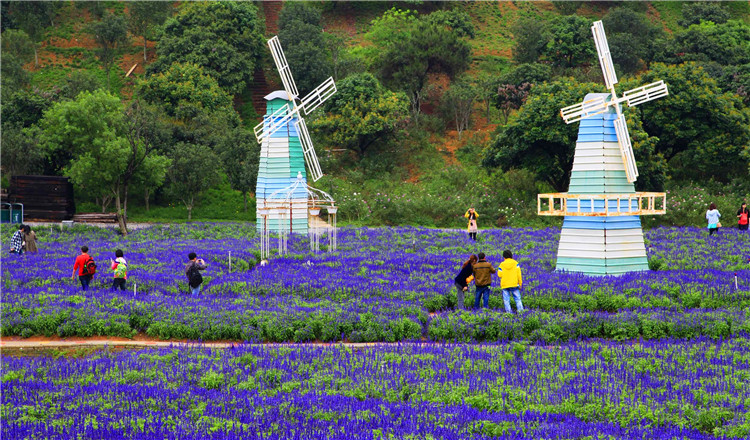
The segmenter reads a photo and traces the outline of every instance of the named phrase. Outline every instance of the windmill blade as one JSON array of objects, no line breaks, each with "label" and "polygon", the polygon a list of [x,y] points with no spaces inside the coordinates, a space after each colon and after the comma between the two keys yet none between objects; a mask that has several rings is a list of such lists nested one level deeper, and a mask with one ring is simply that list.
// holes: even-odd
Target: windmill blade
[{"label": "windmill blade", "polygon": [[614,121],[614,125],[625,169],[628,182],[633,183],[637,178],[639,174],[637,168],[627,126],[624,115],[621,113],[618,118]]},{"label": "windmill blade", "polygon": [[625,92],[620,100],[626,102],[631,107],[668,95],[668,88],[664,81],[659,81]]},{"label": "windmill blade", "polygon": [[289,104],[284,104],[272,114],[264,117],[263,121],[254,127],[254,133],[259,144],[264,139],[271,136],[282,127],[284,127],[298,112],[297,108],[290,110]]},{"label": "windmill blade", "polygon": [[560,112],[562,117],[567,124],[579,121],[587,117],[603,113],[608,110],[608,104],[603,97],[599,97],[589,100],[563,108]]},{"label": "windmill blade", "polygon": [[289,95],[289,100],[294,100],[299,94],[295,83],[292,76],[290,68],[282,49],[278,36],[275,36],[268,41],[268,45],[280,76],[285,90]]},{"label": "windmill blade", "polygon": [[333,95],[337,90],[333,78],[330,77],[324,82],[302,99],[300,107],[303,109],[306,115],[313,111]]},{"label": "windmill blade", "polygon": [[602,21],[595,21],[592,26],[592,31],[598,56],[607,88],[611,89],[618,81],[611,56],[603,26]]},{"label": "windmill blade", "polygon": [[319,180],[323,175],[314,147],[304,120],[300,117],[297,122],[297,130],[302,147],[304,158],[313,181]]}]

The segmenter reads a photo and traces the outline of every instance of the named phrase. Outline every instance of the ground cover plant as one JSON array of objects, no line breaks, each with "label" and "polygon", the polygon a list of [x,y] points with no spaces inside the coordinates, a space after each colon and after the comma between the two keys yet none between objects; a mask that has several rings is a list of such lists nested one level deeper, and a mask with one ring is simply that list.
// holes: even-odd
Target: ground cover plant
[{"label": "ground cover plant", "polygon": [[689,341],[667,340],[630,344],[601,341],[583,344],[571,343],[549,348],[510,343],[495,345],[415,344],[376,345],[354,349],[344,345],[242,346],[220,351],[189,347],[113,353],[103,351],[85,358],[23,357],[2,359],[2,438],[48,439],[63,438],[191,438],[370,439],[374,438],[515,439],[681,439],[746,438],[750,433],[750,339],[745,335],[718,341],[701,338]]},{"label": "ground cover plant", "polygon": [[[258,244],[252,224],[194,224],[150,227],[122,237],[113,230],[79,227],[64,230],[39,228],[40,253],[5,259],[2,269],[2,335],[85,336],[99,335],[132,337],[138,333],[161,339],[215,340],[220,339],[281,342],[340,341],[357,342],[419,340],[474,342],[520,340],[543,344],[590,338],[605,338],[618,340],[709,337],[722,338],[750,331],[750,270],[748,263],[750,236],[731,229],[711,237],[699,228],[657,228],[645,233],[653,271],[614,277],[594,277],[552,271],[559,229],[503,229],[483,231],[475,243],[461,231],[404,227],[387,229],[345,228],[340,231],[339,252],[310,254],[306,237],[293,238],[288,255],[272,257],[269,265],[258,266]],[[529,312],[521,316],[505,314],[498,291],[491,296],[489,310],[477,311],[456,310],[456,295],[451,283],[463,258],[484,250],[491,262],[499,263],[503,248],[513,250],[525,271],[524,302]],[[84,293],[70,278],[77,248],[85,243],[101,266],[92,289]],[[189,297],[183,270],[187,254],[193,250],[209,263],[202,294]],[[119,247],[130,264],[127,292],[109,292],[110,276],[105,264]],[[471,305],[473,295],[467,296],[465,307]]]}]

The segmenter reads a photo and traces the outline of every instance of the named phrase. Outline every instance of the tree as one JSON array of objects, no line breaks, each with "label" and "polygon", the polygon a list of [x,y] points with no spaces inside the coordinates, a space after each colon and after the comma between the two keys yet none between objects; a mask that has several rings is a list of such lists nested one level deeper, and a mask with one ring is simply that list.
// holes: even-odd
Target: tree
[{"label": "tree", "polygon": [[20,30],[9,29],[2,32],[2,62],[0,65],[1,72],[0,77],[1,85],[0,89],[3,100],[7,100],[13,92],[17,91],[26,86],[29,82],[29,74],[24,70],[23,65],[33,59],[35,52],[35,46],[26,33]]},{"label": "tree", "polygon": [[555,9],[564,15],[570,15],[575,14],[578,9],[580,8],[584,1],[578,1],[564,0],[562,1],[558,1],[553,3]]},{"label": "tree", "polygon": [[554,21],[551,31],[550,36],[545,48],[545,55],[556,65],[564,67],[572,67],[593,61],[596,51],[591,37],[590,22],[587,18],[572,15],[560,17]]},{"label": "tree", "polygon": [[[522,64],[502,76],[499,81],[500,84],[512,84],[518,86],[524,83],[535,84],[539,84],[552,79],[552,69],[549,65],[538,63],[532,63],[528,64]],[[493,91],[493,95],[494,97],[497,91],[497,86]]]},{"label": "tree", "polygon": [[74,70],[66,78],[61,88],[61,94],[68,99],[75,99],[81,92],[86,91],[91,92],[102,87],[99,79],[95,74],[88,70]]},{"label": "tree", "polygon": [[337,85],[338,91],[331,99],[327,106],[328,113],[311,121],[310,127],[314,134],[323,139],[325,144],[350,150],[360,159],[375,145],[391,136],[406,122],[408,115],[408,100],[404,94],[391,92],[384,89],[372,75],[368,73],[350,75]]},{"label": "tree", "polygon": [[150,132],[153,121],[145,121],[149,116],[136,100],[126,111],[119,99],[101,89],[92,93],[83,91],[74,101],[64,101],[56,104],[46,112],[39,124],[43,146],[50,155],[60,150],[70,152],[70,159],[62,171],[80,190],[96,198],[114,197],[119,225],[123,236],[127,234],[124,209],[127,205],[128,188],[135,174],[146,169],[163,173],[169,163],[165,158],[157,153],[153,142],[154,134]]},{"label": "tree", "polygon": [[498,86],[495,98],[495,106],[500,110],[504,117],[504,124],[508,124],[508,118],[512,110],[517,110],[523,105],[528,95],[531,85],[528,83],[523,83],[519,85],[511,84],[502,84]]},{"label": "tree", "polygon": [[176,17],[168,19],[164,26],[164,32],[157,45],[157,59],[146,69],[151,74],[165,72],[175,63],[189,63],[198,65],[209,75],[216,79],[221,87],[231,94],[241,93],[252,80],[253,73],[259,64],[265,49],[263,22],[259,19],[257,6],[250,2],[227,2],[188,2]]},{"label": "tree", "polygon": [[11,123],[3,121],[2,126],[2,148],[0,148],[0,162],[2,162],[3,172],[5,176],[25,175],[41,171],[44,163],[44,152],[40,149],[37,130],[24,129],[20,124]]},{"label": "tree", "polygon": [[460,139],[463,131],[469,128],[470,120],[474,102],[477,96],[476,89],[464,79],[459,79],[453,83],[443,95],[442,99],[444,111],[450,115],[454,121]]},{"label": "tree", "polygon": [[404,34],[405,38],[394,42],[383,48],[377,62],[380,76],[387,85],[392,88],[405,91],[410,98],[413,114],[418,115],[421,111],[421,103],[423,99],[423,91],[427,83],[428,75],[432,73],[443,73],[452,78],[463,72],[468,68],[470,57],[470,49],[468,44],[447,28],[430,23],[424,20],[415,21],[410,31]]},{"label": "tree", "polygon": [[135,35],[139,35],[143,37],[143,58],[145,63],[147,60],[147,34],[153,26],[162,24],[169,17],[171,10],[171,5],[169,2],[155,1],[136,1],[129,3],[129,22],[131,32]]},{"label": "tree", "polygon": [[671,177],[693,181],[713,179],[725,183],[735,177],[745,175],[747,164],[737,160],[744,148],[750,144],[750,112],[742,104],[741,98],[732,93],[723,93],[714,79],[710,78],[702,68],[694,63],[686,63],[679,65],[666,65],[658,63],[635,81],[624,81],[621,87],[625,90],[658,80],[664,80],[669,86],[669,96],[637,107],[637,111],[641,114],[645,131],[651,136],[657,137],[656,152],[663,155],[670,167]]},{"label": "tree", "polygon": [[740,21],[731,20],[722,24],[715,24],[711,22],[703,22],[697,25],[691,25],[687,30],[677,33],[674,38],[672,52],[678,54],[677,58],[669,61],[713,61],[722,65],[737,65],[750,63],[750,26]]},{"label": "tree", "polygon": [[258,144],[255,139],[254,135],[243,128],[238,127],[228,136],[224,139],[222,148],[219,149],[219,153],[232,189],[239,191],[243,196],[244,213],[248,211],[247,201],[248,193],[255,190],[257,178],[260,154],[260,149]]},{"label": "tree", "polygon": [[211,149],[200,145],[180,143],[175,145],[171,155],[172,163],[168,170],[167,175],[170,183],[168,190],[170,195],[183,203],[188,211],[188,220],[192,220],[192,211],[197,201],[206,190],[220,183],[219,169],[216,165],[220,160]]},{"label": "tree", "polygon": [[443,26],[451,30],[461,37],[475,38],[475,30],[469,14],[463,11],[456,9],[452,10],[440,10],[433,12],[426,17],[426,20],[433,25]]},{"label": "tree", "polygon": [[[10,12],[16,25],[29,36],[33,44],[35,67],[38,67],[38,44],[42,41],[45,27],[53,24],[53,18],[56,11],[59,6],[56,2],[34,1],[19,1],[10,3]],[[5,32],[2,36],[5,37]]]},{"label": "tree", "polygon": [[663,30],[649,21],[645,14],[638,13],[629,8],[621,7],[612,10],[602,19],[614,64],[620,69],[621,73],[635,73],[651,61],[651,56],[655,52],[654,47],[664,36]]},{"label": "tree", "polygon": [[512,28],[514,43],[512,53],[513,60],[517,63],[536,63],[544,51],[549,39],[548,33],[545,29],[549,26],[545,21],[532,18],[520,18]]},{"label": "tree", "polygon": [[730,15],[726,8],[719,2],[703,1],[687,2],[682,5],[682,11],[683,19],[678,22],[682,27],[688,27],[694,24],[699,24],[703,21],[709,21],[718,24],[726,23],[730,17]]},{"label": "tree", "polygon": [[139,95],[149,102],[162,104],[168,115],[180,119],[189,119],[205,111],[210,112],[231,110],[232,99],[220,86],[218,80],[207,74],[203,68],[198,65],[190,63],[181,64],[176,62],[163,72],[151,75],[148,79],[140,82],[137,87]]},{"label": "tree", "polygon": [[490,106],[494,100],[500,80],[496,75],[483,72],[477,76],[475,83],[475,89],[477,93],[477,97],[482,101],[486,112],[486,120],[489,124],[490,118]]},{"label": "tree", "polygon": [[326,42],[321,24],[321,14],[317,9],[304,2],[286,2],[279,15],[279,38],[299,90],[303,96],[311,91],[329,76],[330,68],[328,60],[330,55],[326,51]]},{"label": "tree", "polygon": [[[524,168],[534,173],[538,179],[547,182],[557,191],[565,191],[568,186],[572,167],[579,124],[566,125],[559,115],[559,109],[583,100],[586,94],[602,88],[594,83],[577,83],[570,79],[561,79],[555,81],[536,85],[531,90],[525,104],[520,108],[516,116],[501,131],[487,150],[483,162],[484,167],[499,167],[505,171],[514,168]],[[649,170],[643,169],[642,164],[659,162],[650,149],[653,144],[637,123],[638,112],[627,111],[628,124],[642,180],[651,182],[652,179],[643,177]],[[653,165],[650,169],[658,173],[661,168]],[[653,181],[659,181],[659,175]]]},{"label": "tree", "polygon": [[107,89],[110,90],[110,71],[115,58],[118,47],[127,42],[127,24],[124,17],[111,14],[106,14],[102,19],[92,25],[92,31],[96,42],[99,47],[97,52],[106,72],[107,84]]}]

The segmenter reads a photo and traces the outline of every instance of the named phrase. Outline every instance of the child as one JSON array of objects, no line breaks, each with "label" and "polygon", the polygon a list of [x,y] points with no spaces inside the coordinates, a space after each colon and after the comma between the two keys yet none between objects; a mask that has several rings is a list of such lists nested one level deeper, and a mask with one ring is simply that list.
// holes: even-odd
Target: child
[{"label": "child", "polygon": [[517,261],[512,258],[513,256],[511,251],[505,250],[503,254],[504,261],[500,264],[500,268],[497,275],[501,278],[501,286],[506,313],[512,313],[509,296],[512,292],[516,305],[517,311],[519,314],[523,312],[523,305],[521,299],[520,291],[522,287],[522,277],[521,270]]},{"label": "child", "polygon": [[127,277],[127,263],[124,257],[123,250],[117,249],[115,254],[116,258],[114,261],[110,258],[111,268],[114,272],[114,276],[112,285],[111,290],[115,290],[119,287],[123,292],[125,289],[125,284]]}]

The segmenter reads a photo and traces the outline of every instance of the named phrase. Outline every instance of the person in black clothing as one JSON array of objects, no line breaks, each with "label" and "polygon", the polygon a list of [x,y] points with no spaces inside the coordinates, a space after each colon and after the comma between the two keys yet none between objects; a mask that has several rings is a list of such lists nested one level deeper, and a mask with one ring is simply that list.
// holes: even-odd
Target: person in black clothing
[{"label": "person in black clothing", "polygon": [[468,284],[467,279],[473,275],[473,264],[477,262],[478,260],[476,255],[471,255],[463,264],[460,271],[454,280],[457,291],[457,303],[456,308],[464,309],[464,294],[468,289]]},{"label": "person in black clothing", "polygon": [[738,229],[741,230],[747,231],[750,218],[750,212],[747,207],[747,205],[744,201],[737,213],[738,221]]}]

